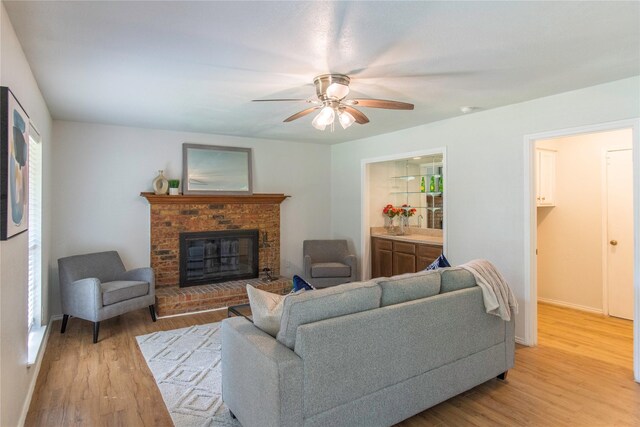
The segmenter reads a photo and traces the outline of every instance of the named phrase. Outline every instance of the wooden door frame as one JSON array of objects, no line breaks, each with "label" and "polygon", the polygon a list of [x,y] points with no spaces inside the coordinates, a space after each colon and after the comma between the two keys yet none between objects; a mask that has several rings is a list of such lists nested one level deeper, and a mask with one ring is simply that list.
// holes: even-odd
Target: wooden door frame
[{"label": "wooden door frame", "polygon": [[[407,159],[407,158],[428,156],[436,154],[442,154],[443,158],[443,170],[442,174],[443,184],[443,193],[446,194],[448,185],[447,170],[447,154],[446,147],[439,147],[417,151],[406,152],[384,156],[362,159],[361,162],[361,186],[362,190],[361,207],[361,241],[360,280],[367,280],[371,278],[371,249],[370,224],[369,217],[370,211],[369,188],[369,164],[376,163]],[[447,253],[447,233],[448,219],[447,199],[446,195],[443,199],[443,253]]]},{"label": "wooden door frame", "polygon": [[537,260],[536,256],[537,240],[537,212],[535,200],[535,145],[538,140],[624,129],[632,129],[633,174],[634,180],[633,186],[634,226],[634,286],[633,357],[634,361],[633,366],[635,382],[640,382],[640,235],[640,117],[612,122],[603,123],[526,135],[524,135],[524,162],[523,166],[524,176],[524,306],[525,334],[523,344],[531,346],[537,345]]}]

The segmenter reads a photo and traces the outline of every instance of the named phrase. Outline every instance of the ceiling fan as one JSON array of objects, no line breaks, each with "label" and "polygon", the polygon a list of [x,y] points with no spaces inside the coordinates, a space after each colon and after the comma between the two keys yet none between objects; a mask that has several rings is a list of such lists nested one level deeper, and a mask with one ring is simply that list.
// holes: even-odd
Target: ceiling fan
[{"label": "ceiling fan", "polygon": [[340,74],[323,74],[314,78],[314,84],[316,89],[317,99],[262,99],[252,100],[256,102],[269,102],[273,101],[296,102],[303,101],[314,105],[311,107],[300,111],[285,119],[284,122],[289,122],[305,116],[319,109],[319,114],[313,119],[312,124],[317,130],[323,130],[329,125],[333,128],[336,117],[344,129],[355,123],[366,124],[369,120],[364,113],[353,107],[361,107],[402,110],[414,110],[413,104],[403,102],[378,99],[348,99],[350,78],[346,75]]}]

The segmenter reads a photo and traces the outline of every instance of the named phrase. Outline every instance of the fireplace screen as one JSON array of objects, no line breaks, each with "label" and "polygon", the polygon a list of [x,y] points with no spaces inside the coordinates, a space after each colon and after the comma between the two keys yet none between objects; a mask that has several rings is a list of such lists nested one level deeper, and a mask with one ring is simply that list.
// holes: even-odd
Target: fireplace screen
[{"label": "fireplace screen", "polygon": [[258,230],[234,230],[230,231],[196,232],[180,233],[180,283],[181,287],[258,277]]}]

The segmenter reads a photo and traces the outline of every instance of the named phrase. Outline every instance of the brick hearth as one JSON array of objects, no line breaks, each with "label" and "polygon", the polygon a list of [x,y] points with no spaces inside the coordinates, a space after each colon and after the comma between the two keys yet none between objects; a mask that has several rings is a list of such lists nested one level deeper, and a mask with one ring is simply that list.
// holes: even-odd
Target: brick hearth
[{"label": "brick hearth", "polygon": [[259,247],[259,269],[269,266],[272,270],[272,277],[279,277],[280,259],[280,204],[287,196],[280,194],[257,194],[250,196],[158,196],[151,193],[140,193],[150,202],[150,230],[151,266],[154,270],[156,279],[156,308],[160,316],[206,310],[248,302],[245,287],[247,283],[257,284],[259,288],[278,293],[283,293],[290,289],[290,281],[284,278],[270,283],[253,279],[179,288],[179,236],[181,232],[192,232],[257,229],[261,240],[262,233],[267,232],[269,248]]},{"label": "brick hearth", "polygon": [[291,279],[281,278],[270,282],[264,282],[260,279],[250,279],[225,282],[220,284],[185,287],[181,288],[177,286],[161,287],[156,290],[156,296],[158,316],[167,316],[226,307],[233,305],[248,303],[246,284],[250,284],[262,290],[283,295],[292,289]]}]

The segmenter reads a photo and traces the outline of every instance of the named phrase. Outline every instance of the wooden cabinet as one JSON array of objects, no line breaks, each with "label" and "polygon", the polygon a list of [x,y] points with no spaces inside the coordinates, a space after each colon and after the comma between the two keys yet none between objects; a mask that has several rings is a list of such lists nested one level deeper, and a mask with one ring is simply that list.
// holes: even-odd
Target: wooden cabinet
[{"label": "wooden cabinet", "polygon": [[557,153],[555,151],[543,149],[536,149],[536,205],[540,207],[546,207],[555,206],[556,169],[556,157]]},{"label": "wooden cabinet", "polygon": [[393,243],[389,240],[377,238],[372,238],[372,278],[377,277],[388,277],[393,275]]},{"label": "wooden cabinet", "polygon": [[387,277],[407,273],[411,273],[422,270],[430,264],[442,253],[442,246],[399,241],[377,237],[372,237],[372,278],[381,277]]},{"label": "wooden cabinet", "polygon": [[394,275],[406,273],[411,273],[416,271],[416,245],[412,243],[393,241],[393,266],[392,270]]},{"label": "wooden cabinet", "polygon": [[438,246],[426,245],[417,245],[416,262],[416,271],[420,271],[425,269],[429,265],[437,258],[439,257],[442,252],[442,247]]}]

